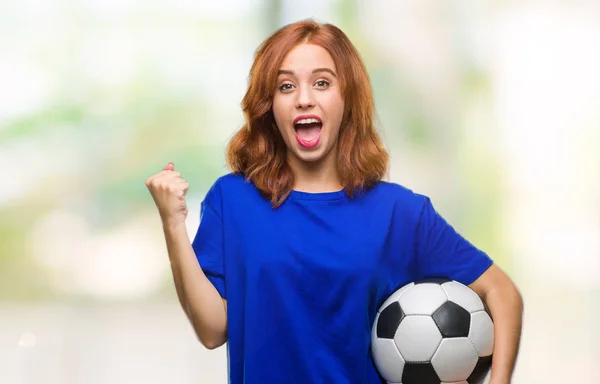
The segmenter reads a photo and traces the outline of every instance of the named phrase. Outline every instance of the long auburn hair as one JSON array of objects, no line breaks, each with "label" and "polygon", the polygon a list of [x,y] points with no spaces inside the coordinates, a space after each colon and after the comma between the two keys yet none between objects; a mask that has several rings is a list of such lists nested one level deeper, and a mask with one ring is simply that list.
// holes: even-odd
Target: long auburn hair
[{"label": "long auburn hair", "polygon": [[337,170],[346,194],[350,197],[375,185],[386,174],[389,157],[374,126],[374,103],[370,81],[365,67],[356,49],[345,34],[336,26],[329,24],[321,24],[313,20],[304,20],[281,27],[258,47],[249,75],[249,85],[241,104],[246,122],[227,144],[226,160],[233,173],[241,174],[248,180],[276,207],[282,204],[293,188],[294,175],[287,161],[287,147],[275,123],[272,106],[278,73],[281,63],[288,52],[300,43],[308,43],[318,45],[326,49],[332,57],[338,72],[341,90],[345,105],[338,138],[337,161]]}]

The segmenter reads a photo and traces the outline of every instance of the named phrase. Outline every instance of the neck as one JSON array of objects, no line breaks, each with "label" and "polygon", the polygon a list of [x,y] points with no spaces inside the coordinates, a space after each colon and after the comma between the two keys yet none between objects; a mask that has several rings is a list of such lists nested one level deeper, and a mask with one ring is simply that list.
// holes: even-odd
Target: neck
[{"label": "neck", "polygon": [[295,181],[293,189],[298,191],[315,193],[324,192],[333,192],[341,190],[343,187],[341,184],[336,165],[336,159],[335,152],[331,151],[326,157],[316,162],[304,162],[290,155],[288,160],[294,174]]}]

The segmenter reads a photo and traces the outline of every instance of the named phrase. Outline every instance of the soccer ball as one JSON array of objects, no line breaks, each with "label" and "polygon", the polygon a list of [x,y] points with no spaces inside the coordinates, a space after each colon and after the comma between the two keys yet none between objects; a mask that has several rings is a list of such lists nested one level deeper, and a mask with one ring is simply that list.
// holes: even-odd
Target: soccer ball
[{"label": "soccer ball", "polygon": [[447,279],[429,279],[407,284],[396,291],[380,306],[372,328],[372,355],[378,371],[388,383],[403,384],[477,384],[483,383],[491,367],[492,354],[494,342],[494,326],[489,311],[477,294],[470,288],[456,281]]}]

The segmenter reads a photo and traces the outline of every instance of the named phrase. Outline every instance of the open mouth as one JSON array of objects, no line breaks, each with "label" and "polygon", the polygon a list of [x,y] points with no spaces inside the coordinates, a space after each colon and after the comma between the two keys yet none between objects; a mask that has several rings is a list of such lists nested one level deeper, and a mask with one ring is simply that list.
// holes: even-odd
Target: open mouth
[{"label": "open mouth", "polygon": [[307,117],[297,118],[294,122],[294,129],[296,133],[296,138],[298,142],[302,147],[309,148],[315,147],[319,142],[323,124],[319,117]]}]

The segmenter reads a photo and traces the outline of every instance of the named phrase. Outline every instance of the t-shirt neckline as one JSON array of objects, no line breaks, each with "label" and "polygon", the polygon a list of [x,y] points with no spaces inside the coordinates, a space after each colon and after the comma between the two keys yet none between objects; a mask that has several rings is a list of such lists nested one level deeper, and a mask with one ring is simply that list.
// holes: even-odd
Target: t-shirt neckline
[{"label": "t-shirt neckline", "polygon": [[291,190],[290,197],[294,199],[303,200],[325,201],[340,200],[348,198],[344,189],[340,189],[342,190],[327,192],[307,192],[295,190]]}]

